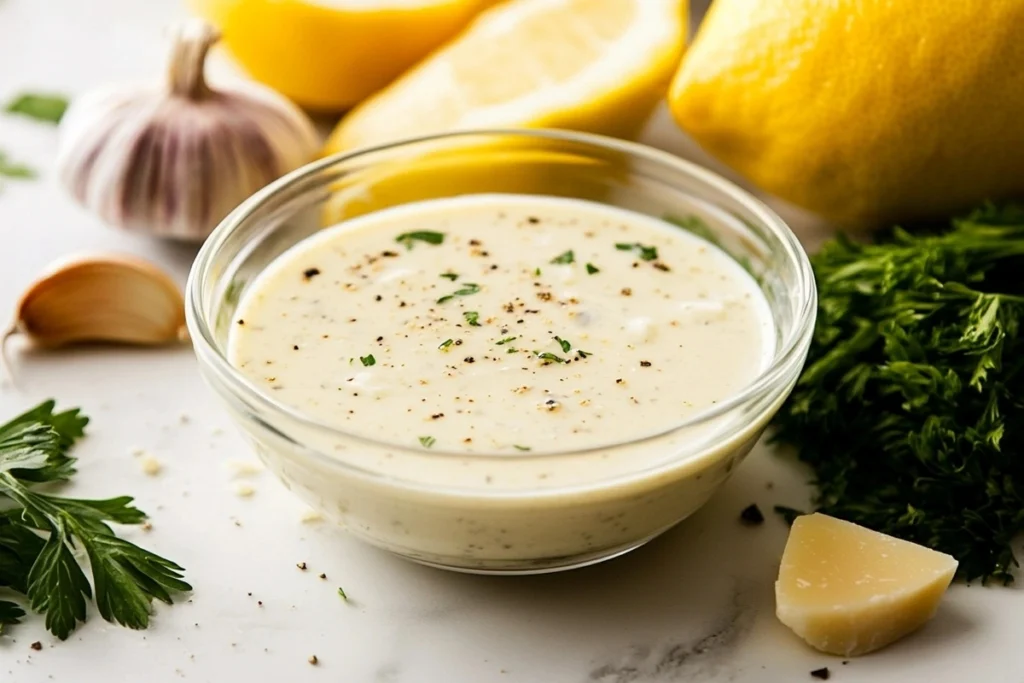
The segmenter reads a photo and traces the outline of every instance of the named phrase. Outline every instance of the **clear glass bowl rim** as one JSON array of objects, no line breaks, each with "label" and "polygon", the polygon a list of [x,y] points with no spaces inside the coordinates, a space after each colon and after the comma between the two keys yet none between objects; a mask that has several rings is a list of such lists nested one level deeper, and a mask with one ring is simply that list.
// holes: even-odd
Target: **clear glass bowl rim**
[{"label": "clear glass bowl rim", "polygon": [[[794,233],[774,211],[743,189],[712,171],[667,152],[643,144],[595,134],[552,129],[479,129],[419,136],[332,155],[307,164],[269,184],[244,201],[221,221],[201,247],[188,276],[185,293],[187,325],[198,361],[209,365],[232,393],[264,410],[295,421],[304,428],[342,439],[375,447],[404,451],[409,447],[352,433],[313,418],[261,391],[231,364],[215,339],[213,327],[204,312],[207,304],[204,287],[215,259],[232,232],[279,193],[340,163],[396,149],[411,148],[424,143],[485,137],[496,137],[558,141],[599,148],[670,167],[695,181],[718,191],[753,214],[782,244],[787,260],[795,266],[799,309],[792,328],[777,348],[769,366],[742,390],[691,418],[677,422],[654,434],[592,448],[515,454],[517,459],[538,459],[590,454],[623,445],[661,438],[668,434],[713,420],[784,385],[794,363],[802,362],[803,351],[813,334],[817,302],[815,280],[808,256]],[[484,460],[496,457],[491,453],[471,453],[430,449],[416,452],[420,456]]]}]

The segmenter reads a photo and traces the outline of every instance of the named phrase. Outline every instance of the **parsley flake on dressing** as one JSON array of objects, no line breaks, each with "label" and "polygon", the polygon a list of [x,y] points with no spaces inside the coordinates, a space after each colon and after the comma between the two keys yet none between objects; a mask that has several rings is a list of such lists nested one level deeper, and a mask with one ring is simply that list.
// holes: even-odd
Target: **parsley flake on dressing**
[{"label": "parsley flake on dressing", "polygon": [[599,268],[592,264],[588,262],[585,267],[588,274],[592,275],[600,272]]},{"label": "parsley flake on dressing", "polygon": [[642,261],[652,261],[658,258],[657,248],[652,246],[646,246],[639,243],[615,243],[615,249],[622,251],[629,251],[637,254]]},{"label": "parsley flake on dressing", "polygon": [[571,264],[575,262],[574,252],[572,250],[568,250],[552,259],[549,263],[556,264]]},{"label": "parsley flake on dressing", "polygon": [[359,358],[363,366],[374,366],[377,362],[372,354],[365,356]]},{"label": "parsley flake on dressing", "polygon": [[470,326],[481,326],[479,319],[479,313],[476,311],[465,311],[463,315],[465,319]]},{"label": "parsley flake on dressing", "polygon": [[432,436],[420,436],[418,438],[419,442],[423,447],[428,448],[432,447],[436,443],[436,439]]},{"label": "parsley flake on dressing", "polygon": [[440,277],[447,279],[451,281],[456,281],[459,276],[458,274],[451,272],[440,273]]},{"label": "parsley flake on dressing", "polygon": [[453,339],[449,338],[444,341],[440,344],[438,348],[442,350],[445,350],[452,345],[454,341]]},{"label": "parsley flake on dressing", "polygon": [[442,304],[456,297],[472,295],[479,292],[481,288],[478,284],[472,283],[466,283],[462,288],[449,295],[443,296],[438,299],[435,303]]},{"label": "parsley flake on dressing", "polygon": [[570,342],[567,341],[558,336],[553,337],[556,342],[558,342],[563,352],[567,353],[570,352],[572,347]]},{"label": "parsley flake on dressing", "polygon": [[565,363],[566,360],[555,354],[548,352],[535,352],[535,353],[539,359],[549,362],[560,363]]},{"label": "parsley flake on dressing", "polygon": [[517,444],[513,444],[514,448],[520,451],[532,451],[531,447],[519,445]]},{"label": "parsley flake on dressing", "polygon": [[445,237],[444,233],[429,231],[414,231],[401,234],[396,237],[395,241],[405,246],[409,251],[413,248],[414,242],[419,241],[433,245],[439,245],[443,243]]}]

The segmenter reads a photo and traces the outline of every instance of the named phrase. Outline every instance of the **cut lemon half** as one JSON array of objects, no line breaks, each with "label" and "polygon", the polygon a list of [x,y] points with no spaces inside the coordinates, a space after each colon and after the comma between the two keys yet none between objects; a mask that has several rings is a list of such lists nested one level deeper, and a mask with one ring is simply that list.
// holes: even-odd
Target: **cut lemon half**
[{"label": "cut lemon half", "polygon": [[332,153],[424,134],[461,129],[525,127],[568,128],[625,137],[635,135],[664,93],[683,50],[685,31],[685,3],[680,0],[516,0],[496,6],[477,17],[458,37],[345,117],[329,139],[324,153]]},{"label": "cut lemon half", "polygon": [[188,0],[193,11],[215,24],[223,34],[222,43],[251,76],[287,96],[300,105],[313,110],[336,111],[347,109],[381,88],[454,35],[483,8],[495,4],[496,0]]}]

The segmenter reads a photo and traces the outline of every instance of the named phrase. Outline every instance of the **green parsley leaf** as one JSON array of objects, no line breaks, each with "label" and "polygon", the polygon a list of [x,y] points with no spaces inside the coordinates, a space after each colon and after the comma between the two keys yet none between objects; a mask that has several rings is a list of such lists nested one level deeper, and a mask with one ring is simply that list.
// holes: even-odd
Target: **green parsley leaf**
[{"label": "green parsley leaf", "polygon": [[555,354],[548,352],[535,352],[535,353],[539,359],[549,362],[560,363],[564,363],[567,361],[560,357]]},{"label": "green parsley leaf", "polygon": [[7,156],[2,152],[0,152],[0,177],[5,177],[15,179],[33,179],[37,177],[36,172],[31,168],[22,164],[8,161]]},{"label": "green parsley leaf", "polygon": [[537,267],[534,272],[534,276],[536,277],[540,277],[542,274],[541,268]]},{"label": "green parsley leaf", "polygon": [[593,355],[593,353],[577,349],[576,353],[579,358],[580,359],[584,359],[588,357],[589,356]]},{"label": "green parsley leaf", "polygon": [[586,272],[591,275],[601,272],[594,264],[588,262],[586,265]]},{"label": "green parsley leaf", "polygon": [[574,252],[571,249],[557,256],[550,261],[550,263],[555,264],[571,264],[575,262]]},{"label": "green parsley leaf", "polygon": [[1020,276],[1024,260],[1024,206],[983,207],[965,218],[953,219],[949,228],[912,234],[896,228],[873,244],[858,244],[843,236],[828,243],[811,259],[819,289],[817,320],[806,366],[791,396],[775,418],[776,440],[794,446],[799,458],[813,469],[817,506],[822,512],[953,555],[959,562],[958,577],[1011,582],[1017,562],[1012,547],[1024,528],[1024,424],[1021,401],[1024,393],[1024,282]]},{"label": "green parsley leaf", "polygon": [[458,274],[450,272],[440,273],[440,277],[448,279],[451,281],[456,281],[459,276]]},{"label": "green parsley leaf", "polygon": [[55,124],[60,122],[68,106],[68,100],[60,95],[33,93],[23,93],[6,105],[5,112],[21,115],[41,121]]},{"label": "green parsley leaf", "polygon": [[420,436],[418,438],[419,442],[423,447],[428,448],[432,447],[436,443],[436,439],[432,436]]},{"label": "green parsley leaf", "polygon": [[504,345],[513,341],[518,337],[514,336],[509,336],[511,337],[506,337],[494,343],[499,346]]},{"label": "green parsley leaf", "polygon": [[475,311],[465,311],[463,315],[465,319],[470,326],[482,326],[479,322],[479,313]]},{"label": "green parsley leaf", "polygon": [[11,625],[20,623],[21,618],[25,617],[25,612],[20,606],[13,602],[0,600],[0,633],[3,633],[3,625]]},{"label": "green parsley leaf", "polygon": [[443,243],[445,237],[444,233],[429,231],[414,231],[401,234],[395,238],[395,241],[406,246],[409,251],[413,248],[414,242],[419,241],[433,245],[439,245]]},{"label": "green parsley leaf", "polygon": [[533,450],[529,447],[516,444],[512,444],[514,448],[520,451],[530,451]]},{"label": "green parsley leaf", "polygon": [[349,600],[348,599],[347,595],[342,587],[338,587],[338,594],[341,598],[347,602]]},{"label": "green parsley leaf", "polygon": [[471,295],[480,292],[480,286],[474,283],[465,283],[465,285],[461,288],[449,295],[443,296],[438,299],[435,303],[442,304],[456,297]]},{"label": "green parsley leaf", "polygon": [[652,261],[658,259],[658,253],[656,247],[643,245],[639,243],[616,243],[615,248],[621,251],[628,251],[637,253],[642,261]]},{"label": "green parsley leaf", "polygon": [[360,360],[363,366],[367,367],[376,365],[375,357],[371,354],[369,355],[360,357]]},{"label": "green parsley leaf", "polygon": [[554,336],[555,341],[558,342],[563,352],[567,353],[571,351],[571,343],[563,339],[558,336]]},{"label": "green parsley leaf", "polygon": [[454,340],[450,338],[444,341],[440,344],[438,348],[442,350],[446,349],[453,344]]},{"label": "green parsley leaf", "polygon": [[[44,614],[46,627],[56,636],[64,640],[86,616],[87,602],[95,596],[95,603],[102,618],[133,628],[145,628],[149,622],[152,599],[172,603],[171,594],[192,589],[181,578],[181,567],[114,535],[109,523],[138,524],[145,519],[144,513],[133,506],[131,497],[96,500],[64,498],[30,488],[34,483],[63,481],[74,474],[74,460],[67,451],[82,434],[87,421],[76,409],[55,414],[53,401],[48,401],[0,426],[0,497],[8,501],[0,513],[0,584],[26,596],[31,610]],[[4,602],[0,607],[0,623],[9,623],[20,616],[18,607]],[[90,584],[76,553],[80,548],[87,557],[93,580]]]},{"label": "green parsley leaf", "polygon": [[519,349],[512,347],[511,347],[507,349],[506,353],[509,354],[517,353]]}]

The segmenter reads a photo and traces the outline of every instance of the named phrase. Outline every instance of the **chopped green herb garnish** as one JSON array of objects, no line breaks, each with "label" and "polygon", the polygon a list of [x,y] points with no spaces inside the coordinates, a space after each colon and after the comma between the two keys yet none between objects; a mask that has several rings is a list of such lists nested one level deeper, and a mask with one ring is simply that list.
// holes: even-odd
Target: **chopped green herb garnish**
[{"label": "chopped green herb garnish", "polygon": [[513,444],[514,448],[520,451],[532,451],[531,447],[519,445],[517,444]]},{"label": "chopped green herb garnish", "polygon": [[432,447],[436,443],[436,439],[432,436],[420,436],[418,438],[419,442],[423,447],[428,448]]},{"label": "chopped green herb garnish", "polygon": [[8,161],[7,156],[2,152],[0,152],[0,176],[9,178],[20,179],[32,179],[36,177],[36,172],[30,167],[14,162]]},{"label": "chopped green herb garnish", "polygon": [[481,326],[479,319],[479,313],[475,311],[465,311],[463,315],[465,319],[470,326]]},{"label": "chopped green herb garnish", "polygon": [[588,357],[589,356],[594,355],[590,352],[588,352],[577,349],[576,353],[580,359],[584,359]]},{"label": "chopped green herb garnish", "polygon": [[539,267],[535,269],[534,274],[535,277],[540,277],[542,274],[542,272],[540,268]]},{"label": "chopped green herb garnish", "polygon": [[474,283],[466,283],[461,289],[457,290],[451,294],[439,298],[436,303],[442,304],[456,297],[471,295],[480,292],[480,286]]},{"label": "chopped green herb garnish", "polygon": [[564,363],[567,361],[555,354],[548,352],[535,352],[538,358],[550,362],[560,363]]},{"label": "chopped green herb garnish", "polygon": [[8,103],[4,110],[8,113],[17,114],[41,121],[56,124],[61,120],[68,106],[68,100],[61,96],[49,94],[29,93],[24,93]]},{"label": "chopped green herb garnish", "polygon": [[450,272],[440,273],[440,277],[448,279],[451,281],[455,281],[459,277],[458,274]]},{"label": "chopped green herb garnish", "polygon": [[359,358],[363,366],[371,366],[375,365],[376,361],[372,354],[365,356]]},{"label": "chopped green herb garnish", "polygon": [[551,260],[550,263],[555,264],[571,264],[575,262],[574,252],[571,250],[569,250],[556,257]]},{"label": "chopped green herb garnish", "polygon": [[557,336],[553,338],[558,342],[561,347],[562,351],[566,353],[570,352],[571,348],[571,343]]},{"label": "chopped green herb garnish", "polygon": [[338,594],[342,599],[346,601],[348,600],[347,595],[342,587],[338,587]]},{"label": "chopped green herb garnish", "polygon": [[960,578],[1012,581],[1017,561],[1013,553],[1024,527],[1024,327],[1024,206],[987,206],[952,222],[949,228],[913,234],[897,229],[872,245],[841,238],[829,242],[811,259],[818,287],[817,321],[807,363],[792,394],[775,419],[778,440],[794,446],[800,459],[812,467],[816,506],[822,512],[950,554],[958,560]]},{"label": "chopped green herb garnish", "polygon": [[[83,435],[88,420],[77,409],[55,413],[52,399],[0,426],[0,534],[0,585],[25,596],[31,610],[45,615],[45,627],[59,639],[66,639],[87,614],[87,602],[95,596],[95,606],[103,619],[135,629],[147,628],[154,598],[171,605],[173,593],[192,589],[182,578],[182,567],[116,536],[110,524],[142,524],[147,516],[133,505],[129,496],[97,500],[59,497],[52,486],[72,479],[75,460],[68,452]],[[0,599],[0,625],[15,623],[25,611],[13,602]],[[92,582],[86,577],[85,568],[91,570]],[[41,490],[35,489],[38,484],[47,485]]]},{"label": "chopped green herb garnish", "polygon": [[453,344],[454,340],[450,338],[444,341],[440,344],[438,348],[442,350],[446,349]]},{"label": "chopped green herb garnish", "polygon": [[588,274],[595,274],[601,271],[589,261],[586,265],[586,270]]},{"label": "chopped green herb garnish", "polygon": [[509,336],[497,341],[495,344],[501,346],[513,341],[518,337],[513,336]]},{"label": "chopped green herb garnish", "polygon": [[616,243],[615,248],[621,251],[629,251],[637,253],[640,259],[646,261],[652,261],[658,258],[658,253],[656,247],[643,245],[639,243]]},{"label": "chopped green herb garnish", "polygon": [[506,353],[508,354],[517,353],[518,351],[518,349],[513,347],[511,347],[507,349]]},{"label": "chopped green herb garnish", "polygon": [[415,240],[434,245],[438,245],[442,244],[445,236],[444,233],[429,231],[415,231],[402,234],[396,237],[395,241],[405,245],[408,250],[412,250]]}]

